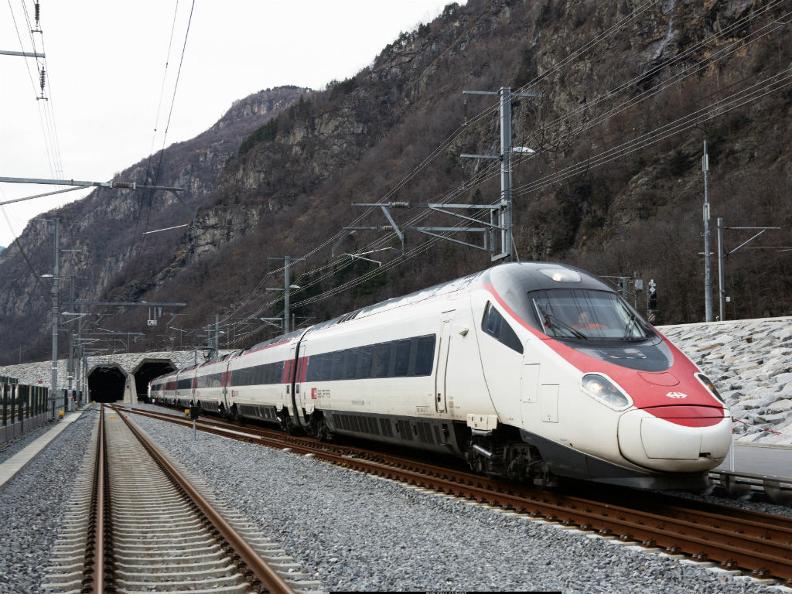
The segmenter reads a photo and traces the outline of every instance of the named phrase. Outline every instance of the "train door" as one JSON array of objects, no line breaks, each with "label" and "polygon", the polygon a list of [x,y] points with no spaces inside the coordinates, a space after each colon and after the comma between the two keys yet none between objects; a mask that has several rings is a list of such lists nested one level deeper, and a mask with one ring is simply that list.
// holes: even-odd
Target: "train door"
[{"label": "train door", "polygon": [[447,408],[447,376],[449,356],[451,352],[452,342],[451,322],[454,316],[455,310],[450,310],[441,314],[441,324],[437,350],[437,362],[435,378],[435,400],[436,412],[446,412]]},{"label": "train door", "polygon": [[286,404],[287,408],[291,409],[290,414],[297,422],[301,422],[301,417],[299,414],[305,405],[301,400],[300,389],[300,379],[299,359],[305,356],[307,345],[296,343],[290,346],[289,357],[285,364],[286,368],[285,372],[287,379],[283,388],[284,392],[283,397]]},{"label": "train door", "polygon": [[[522,407],[524,347],[511,326],[512,322],[501,313],[496,305],[486,297],[480,296],[472,302],[474,320],[479,340],[480,357],[485,379],[492,403],[501,423],[516,426],[521,424],[523,414]],[[526,396],[531,392],[526,391]]]}]

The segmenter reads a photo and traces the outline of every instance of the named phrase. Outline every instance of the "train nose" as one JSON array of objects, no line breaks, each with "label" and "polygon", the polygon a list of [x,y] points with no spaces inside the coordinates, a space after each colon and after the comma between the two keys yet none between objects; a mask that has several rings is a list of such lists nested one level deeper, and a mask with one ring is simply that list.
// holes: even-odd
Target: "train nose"
[{"label": "train nose", "polygon": [[715,467],[725,458],[731,443],[731,419],[721,408],[704,406],[663,406],[629,410],[620,417],[618,428],[618,439],[621,452],[626,459],[641,466],[655,470],[678,472],[701,472]]}]

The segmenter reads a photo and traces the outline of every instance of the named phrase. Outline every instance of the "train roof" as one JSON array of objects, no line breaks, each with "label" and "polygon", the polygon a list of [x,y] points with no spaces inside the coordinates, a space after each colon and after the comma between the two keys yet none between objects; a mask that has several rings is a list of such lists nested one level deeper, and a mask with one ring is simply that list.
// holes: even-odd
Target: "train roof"
[{"label": "train roof", "polygon": [[501,265],[489,269],[482,275],[482,282],[493,285],[496,290],[500,293],[507,289],[518,290],[524,293],[537,290],[549,290],[562,288],[600,290],[614,292],[612,288],[585,270],[570,265],[553,262],[527,262]]},{"label": "train roof", "polygon": [[442,295],[467,289],[478,281],[484,284],[491,283],[496,285],[495,289],[518,286],[524,292],[536,290],[566,288],[575,288],[612,291],[613,289],[586,271],[570,265],[554,262],[524,262],[503,264],[469,275],[367,306],[315,325],[311,326],[312,331],[327,328],[337,324],[356,319],[360,319],[396,308],[421,302]]}]

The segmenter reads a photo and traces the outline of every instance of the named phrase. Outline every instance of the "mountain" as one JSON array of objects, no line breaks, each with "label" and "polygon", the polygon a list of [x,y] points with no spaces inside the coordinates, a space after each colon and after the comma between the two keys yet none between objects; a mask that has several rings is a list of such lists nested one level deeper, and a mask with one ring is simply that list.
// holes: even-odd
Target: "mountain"
[{"label": "mountain", "polygon": [[[52,266],[52,230],[43,219],[56,215],[60,221],[60,244],[62,248],[81,252],[64,252],[61,256],[61,275],[74,279],[74,290],[69,280],[61,283],[62,301],[67,301],[73,289],[77,298],[98,299],[128,271],[136,278],[129,290],[130,296],[144,293],[150,285],[148,278],[151,270],[157,270],[180,245],[180,229],[143,236],[144,231],[178,225],[190,221],[198,208],[207,203],[229,156],[236,153],[242,139],[290,106],[302,96],[310,95],[310,89],[289,86],[264,90],[237,101],[212,127],[191,140],[176,143],[117,174],[113,179],[184,188],[179,194],[142,191],[97,189],[85,198],[31,220],[20,237],[20,243],[35,271],[50,270]],[[0,289],[0,325],[4,335],[3,346],[21,343],[27,348],[29,357],[40,356],[44,351],[43,334],[46,330],[49,302],[49,286],[32,273],[19,249],[12,247],[0,254],[0,278],[9,279]],[[39,340],[31,345],[30,338]]]},{"label": "mountain", "polygon": [[[320,319],[491,265],[488,254],[447,242],[437,242],[409,228],[404,248],[385,232],[342,230],[344,226],[385,226],[384,215],[351,206],[384,198],[418,205],[443,199],[479,204],[499,198],[496,164],[459,158],[460,153],[491,153],[498,150],[498,121],[493,98],[463,95],[461,91],[529,87],[542,95],[514,100],[514,143],[537,150],[532,158],[519,157],[514,167],[516,252],[524,259],[565,260],[606,276],[633,275],[657,281],[660,319],[668,323],[700,320],[703,313],[701,216],[703,185],[700,163],[703,137],[708,138],[714,245],[715,217],[724,217],[727,226],[781,225],[775,240],[753,246],[785,245],[792,214],[787,188],[792,169],[790,138],[792,94],[787,80],[792,54],[780,5],[742,0],[714,0],[703,4],[671,0],[649,3],[554,0],[469,0],[465,6],[449,5],[437,19],[389,43],[371,65],[352,77],[305,96],[239,140],[237,149],[227,155],[184,232],[143,242],[119,238],[117,252],[134,254],[104,269],[100,263],[85,268],[98,277],[104,298],[188,301],[178,327],[195,329],[192,342],[205,341],[205,326],[220,314],[227,343],[242,346],[275,331],[258,323],[258,317],[279,316],[280,305],[266,289],[283,283],[274,257],[310,255],[294,267],[292,301],[298,318]],[[775,251],[742,249],[727,259],[728,317],[792,314],[792,278],[789,257]],[[119,198],[116,208],[130,210],[127,221],[153,213],[159,226],[187,222],[172,197],[154,195],[150,206]],[[144,312],[128,312],[102,324],[145,332]],[[435,213],[416,224],[447,226],[459,223]],[[426,209],[393,210],[402,227]],[[732,248],[751,236],[730,228],[725,239]],[[146,345],[168,343],[161,329],[145,338]],[[30,333],[30,318],[19,317],[12,323]],[[374,262],[342,255],[384,249],[365,255]],[[0,312],[13,303],[0,295]],[[189,174],[178,183],[192,184]]]}]

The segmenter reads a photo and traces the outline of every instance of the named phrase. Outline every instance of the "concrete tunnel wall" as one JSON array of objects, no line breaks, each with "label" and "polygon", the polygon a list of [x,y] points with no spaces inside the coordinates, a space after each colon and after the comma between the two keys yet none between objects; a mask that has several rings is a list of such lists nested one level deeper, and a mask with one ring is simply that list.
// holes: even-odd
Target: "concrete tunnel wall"
[{"label": "concrete tunnel wall", "polygon": [[130,374],[116,363],[105,363],[94,366],[88,373],[88,385],[90,392],[90,400],[98,402],[112,402],[137,403],[141,397],[146,396],[148,382],[155,377],[177,369],[170,359],[144,359],[137,364]]},{"label": "concrete tunnel wall", "polygon": [[125,400],[128,375],[118,364],[100,364],[92,368],[88,373],[88,385],[90,392],[90,400],[104,403]]}]

